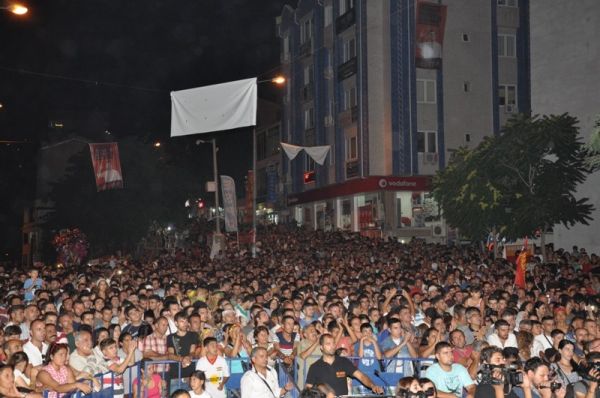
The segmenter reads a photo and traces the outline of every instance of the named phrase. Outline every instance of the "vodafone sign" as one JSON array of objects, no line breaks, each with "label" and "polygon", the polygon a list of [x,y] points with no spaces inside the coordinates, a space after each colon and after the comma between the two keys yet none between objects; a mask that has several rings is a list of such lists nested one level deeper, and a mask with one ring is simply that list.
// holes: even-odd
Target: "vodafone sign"
[{"label": "vodafone sign", "polygon": [[340,184],[331,185],[321,188],[319,188],[293,195],[288,195],[288,205],[331,199],[337,197],[367,192],[380,191],[430,191],[431,177],[427,176],[413,176],[409,177],[391,176],[372,176],[365,178],[358,178],[350,180]]}]

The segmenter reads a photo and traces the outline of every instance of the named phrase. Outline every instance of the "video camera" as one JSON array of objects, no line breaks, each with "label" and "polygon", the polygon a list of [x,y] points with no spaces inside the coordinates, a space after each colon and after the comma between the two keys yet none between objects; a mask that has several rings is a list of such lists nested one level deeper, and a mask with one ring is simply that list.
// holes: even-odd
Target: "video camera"
[{"label": "video camera", "polygon": [[[523,374],[514,366],[509,366],[505,367],[500,365],[483,364],[481,369],[478,374],[478,378],[479,384],[489,384],[494,385],[507,384],[513,387],[523,383]],[[502,376],[501,378],[494,377],[494,372],[498,370],[501,372]]]},{"label": "video camera", "polygon": [[588,381],[595,382],[600,382],[600,379],[592,377],[589,373],[593,371],[600,372],[600,362],[584,362],[586,361],[579,363],[578,373],[582,378]]}]

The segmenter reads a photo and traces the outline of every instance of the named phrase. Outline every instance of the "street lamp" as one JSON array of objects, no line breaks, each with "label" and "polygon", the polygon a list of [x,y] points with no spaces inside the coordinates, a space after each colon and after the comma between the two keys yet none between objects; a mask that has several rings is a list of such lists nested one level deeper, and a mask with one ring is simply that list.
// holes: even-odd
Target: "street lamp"
[{"label": "street lamp", "polygon": [[156,149],[157,148],[161,147],[161,143],[160,141],[156,141],[153,145]]},{"label": "street lamp", "polygon": [[22,5],[18,4],[15,3],[8,6],[0,6],[0,10],[6,10],[14,14],[19,16],[24,15],[28,13],[28,8]]},{"label": "street lamp", "polygon": [[199,139],[195,141],[197,145],[210,143],[212,144],[213,160],[213,173],[215,193],[216,225],[216,233],[218,237],[221,232],[220,226],[219,211],[219,205],[220,207],[219,198],[219,190],[217,156],[217,152],[216,139],[214,138],[210,141],[203,140]]}]

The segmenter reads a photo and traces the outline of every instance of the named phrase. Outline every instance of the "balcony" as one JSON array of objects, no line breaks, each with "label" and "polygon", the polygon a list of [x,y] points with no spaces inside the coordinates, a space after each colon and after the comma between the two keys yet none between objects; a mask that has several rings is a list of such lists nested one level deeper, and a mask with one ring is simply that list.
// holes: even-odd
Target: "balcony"
[{"label": "balcony", "polygon": [[312,39],[308,39],[307,41],[300,45],[299,52],[299,56],[302,57],[306,57],[311,55],[312,53]]},{"label": "balcony", "polygon": [[338,81],[342,81],[356,74],[357,72],[357,58],[353,57],[339,66],[338,69]]},{"label": "balcony", "polygon": [[346,179],[348,179],[355,178],[359,176],[359,161],[357,160],[353,160],[351,161],[347,161],[346,164]]},{"label": "balcony", "polygon": [[356,20],[356,16],[355,9],[353,8],[348,11],[336,19],[336,34],[339,34],[355,24]]}]

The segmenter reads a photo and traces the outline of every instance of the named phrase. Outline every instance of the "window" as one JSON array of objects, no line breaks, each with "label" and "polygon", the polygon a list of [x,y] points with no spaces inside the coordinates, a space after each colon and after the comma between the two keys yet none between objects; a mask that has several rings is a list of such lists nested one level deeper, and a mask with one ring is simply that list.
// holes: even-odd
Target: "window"
[{"label": "window", "polygon": [[343,106],[343,111],[349,110],[353,108],[353,107],[357,105],[357,94],[355,86],[350,88],[344,91]]},{"label": "window", "polygon": [[510,105],[511,107],[516,105],[516,85],[499,85],[499,105],[502,106]]},{"label": "window", "polygon": [[517,0],[498,0],[497,4],[500,6],[511,7],[516,7],[517,5]]},{"label": "window", "polygon": [[417,103],[428,103],[432,104],[436,103],[436,80],[421,79],[417,79],[416,85],[417,87]]},{"label": "window", "polygon": [[469,81],[465,81],[464,83],[463,81],[463,91],[466,92],[470,92],[471,90],[471,83]]},{"label": "window", "polygon": [[357,159],[357,138],[358,137],[354,136],[346,139],[346,160],[353,160]]},{"label": "window", "polygon": [[419,131],[417,137],[417,151],[420,153],[437,153],[437,132],[427,131]]},{"label": "window", "polygon": [[313,83],[314,79],[313,72],[313,68],[312,64],[309,64],[304,67],[304,84],[305,86],[310,84]]},{"label": "window", "polygon": [[355,57],[356,57],[356,42],[354,38],[350,38],[344,42],[343,53],[343,62],[346,62]]},{"label": "window", "polygon": [[314,108],[311,107],[304,110],[304,125],[305,131],[309,129],[314,128]]},{"label": "window", "polygon": [[516,53],[516,39],[515,35],[503,34],[498,34],[498,55],[501,57],[515,57]]},{"label": "window", "polygon": [[462,41],[465,42],[469,42],[470,40],[469,34],[467,33],[463,33],[462,36]]},{"label": "window", "polygon": [[302,45],[306,42],[310,41],[310,40],[312,36],[312,18],[308,18],[300,24],[300,41]]},{"label": "window", "polygon": [[333,9],[331,5],[327,5],[324,9],[324,26],[326,27],[332,24],[333,18]]},{"label": "window", "polygon": [[339,14],[342,15],[354,8],[354,0],[339,0],[339,7],[340,9]]},{"label": "window", "polygon": [[467,134],[469,133],[465,134],[465,141],[466,143],[470,143],[471,141],[471,134]]}]

